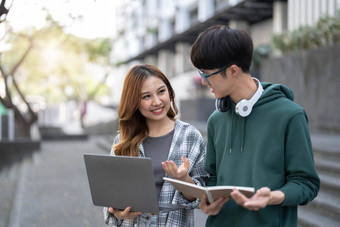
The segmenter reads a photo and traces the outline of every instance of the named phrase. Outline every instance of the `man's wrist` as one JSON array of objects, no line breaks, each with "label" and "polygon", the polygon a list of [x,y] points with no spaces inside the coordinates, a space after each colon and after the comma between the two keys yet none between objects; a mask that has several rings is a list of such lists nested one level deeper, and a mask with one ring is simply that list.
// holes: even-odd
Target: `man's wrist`
[{"label": "man's wrist", "polygon": [[283,203],[285,198],[285,194],[281,191],[277,190],[278,191],[271,191],[270,196],[269,204],[267,205],[279,205]]}]

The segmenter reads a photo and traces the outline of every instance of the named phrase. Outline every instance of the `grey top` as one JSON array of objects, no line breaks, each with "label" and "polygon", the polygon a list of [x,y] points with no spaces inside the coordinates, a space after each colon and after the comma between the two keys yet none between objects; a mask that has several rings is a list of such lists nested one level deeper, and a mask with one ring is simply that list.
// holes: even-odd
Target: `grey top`
[{"label": "grey top", "polygon": [[154,174],[156,188],[157,198],[159,198],[160,193],[163,183],[163,179],[162,179],[165,175],[165,173],[161,164],[162,162],[166,161],[168,156],[171,144],[172,139],[174,134],[174,130],[163,136],[157,137],[148,137],[143,141],[144,151],[146,157],[150,157],[152,160],[152,166]]}]

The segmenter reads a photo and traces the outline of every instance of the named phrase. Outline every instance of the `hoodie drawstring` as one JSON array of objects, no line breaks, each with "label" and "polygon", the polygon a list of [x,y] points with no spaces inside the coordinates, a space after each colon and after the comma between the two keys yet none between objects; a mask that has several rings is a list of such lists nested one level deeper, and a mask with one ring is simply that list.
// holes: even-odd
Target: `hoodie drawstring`
[{"label": "hoodie drawstring", "polygon": [[[235,114],[234,112],[231,112],[232,116],[231,124],[229,128],[228,134],[226,139],[228,140],[226,141],[230,141],[229,144],[229,154],[233,153],[232,152],[233,140],[233,130]],[[245,125],[246,117],[241,117],[241,139],[240,148],[240,152],[243,152],[245,137]]]},{"label": "hoodie drawstring", "polygon": [[244,143],[245,131],[245,122],[246,118],[242,118],[241,129],[241,142],[240,147],[241,145],[240,149],[241,153],[243,150]]},{"label": "hoodie drawstring", "polygon": [[232,148],[233,142],[232,144],[233,140],[233,129],[234,115],[234,111],[231,112],[232,116],[231,126],[229,128],[229,134],[228,132],[229,136],[229,138],[230,144],[229,151],[230,155],[232,152]]}]

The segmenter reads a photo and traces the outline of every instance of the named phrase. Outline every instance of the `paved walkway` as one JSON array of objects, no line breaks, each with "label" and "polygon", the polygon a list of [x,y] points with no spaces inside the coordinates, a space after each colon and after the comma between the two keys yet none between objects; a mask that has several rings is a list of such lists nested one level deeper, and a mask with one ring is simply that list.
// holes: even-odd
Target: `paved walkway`
[{"label": "paved walkway", "polygon": [[35,153],[32,161],[23,163],[19,177],[19,181],[9,221],[9,227],[30,226],[35,226],[39,227],[48,226],[104,226],[103,221],[102,209],[92,205],[83,159],[83,153],[98,153],[99,150],[93,139],[86,141],[69,141],[43,142],[42,147],[40,152]]},{"label": "paved walkway", "polygon": [[[9,225],[3,224],[7,221],[1,220],[0,227],[18,227],[22,226],[35,227],[71,226],[69,227],[86,226],[104,226],[103,221],[102,209],[93,205],[91,199],[83,158],[83,153],[106,153],[104,149],[99,148],[97,142],[104,138],[98,137],[91,137],[87,140],[69,141],[60,141],[42,142],[41,151],[35,153],[32,160],[25,160],[22,165],[13,165],[11,172],[6,178],[2,178],[4,174],[0,175],[0,198],[2,211],[7,210],[10,215],[9,221]],[[339,135],[332,136],[328,135],[312,135],[313,146],[318,147],[340,147],[340,139]],[[203,227],[207,216],[199,210],[195,210],[196,227]],[[14,195],[12,207],[2,198],[4,194],[9,195]],[[8,187],[12,184],[15,176],[19,177],[18,182],[14,193],[8,192],[12,187]],[[0,219],[6,217],[6,212],[0,212],[5,215],[0,215]],[[106,151],[110,150],[109,144]]]},{"label": "paved walkway", "polygon": [[[60,141],[42,142],[41,151],[34,154],[32,161],[24,161],[19,171],[19,182],[17,186],[13,204],[10,213],[9,227],[30,226],[42,227],[65,226],[75,227],[80,226],[106,226],[103,222],[102,208],[93,205],[91,199],[83,158],[83,153],[105,153],[104,150],[99,148],[97,144],[98,137],[92,137],[87,140],[71,141]],[[198,210],[196,214],[197,223],[194,227],[199,227],[204,226],[205,220],[205,215]]]}]

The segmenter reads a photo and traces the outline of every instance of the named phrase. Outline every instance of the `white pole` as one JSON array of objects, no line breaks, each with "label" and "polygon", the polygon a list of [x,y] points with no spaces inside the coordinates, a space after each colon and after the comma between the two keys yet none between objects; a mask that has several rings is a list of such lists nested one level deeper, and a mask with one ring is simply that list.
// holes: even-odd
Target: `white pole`
[{"label": "white pole", "polygon": [[15,130],[14,117],[14,111],[12,109],[8,109],[7,113],[8,115],[8,140],[10,141],[14,141]]},{"label": "white pole", "polygon": [[0,142],[2,139],[2,115],[0,112]]}]

